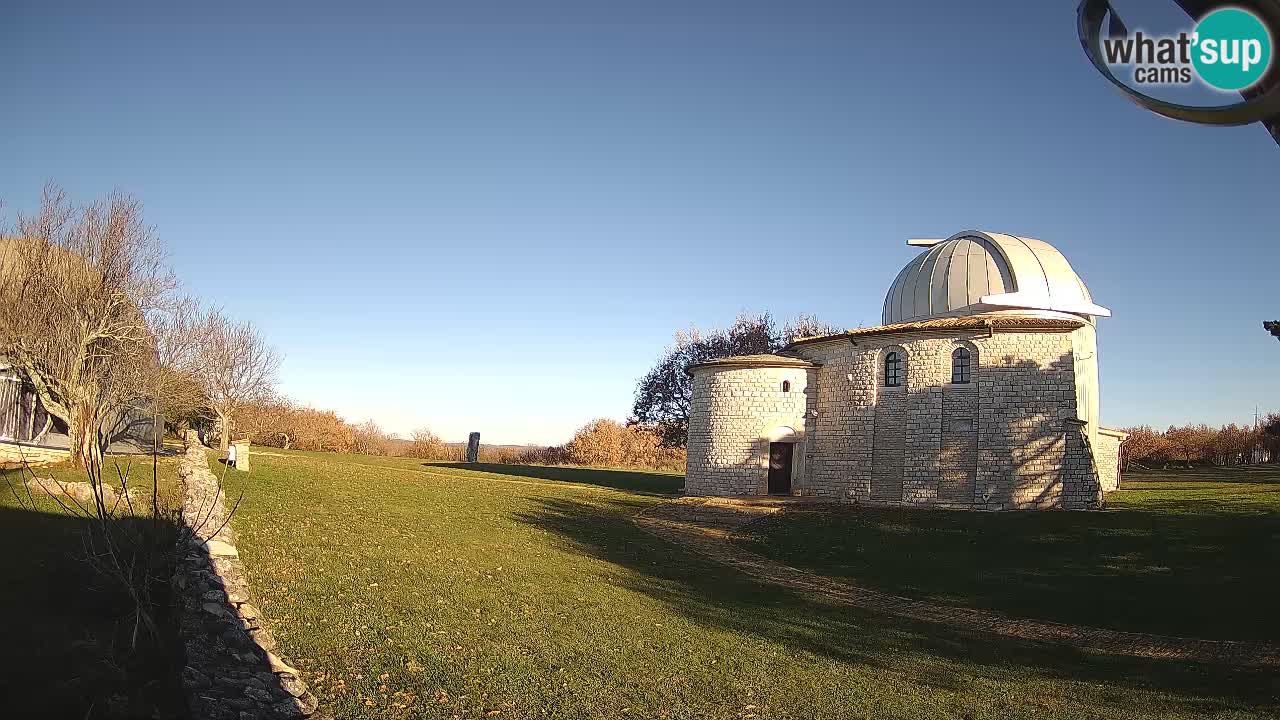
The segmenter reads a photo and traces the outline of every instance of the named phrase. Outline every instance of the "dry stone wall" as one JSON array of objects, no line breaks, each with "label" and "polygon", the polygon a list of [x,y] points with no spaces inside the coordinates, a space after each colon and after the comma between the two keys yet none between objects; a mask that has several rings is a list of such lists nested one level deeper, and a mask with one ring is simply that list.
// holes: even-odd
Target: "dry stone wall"
[{"label": "dry stone wall", "polygon": [[218,478],[210,471],[205,451],[192,430],[178,468],[183,488],[184,527],[179,539],[179,562],[173,580],[175,594],[181,601],[181,632],[187,660],[181,674],[193,720],[298,720],[317,716],[317,703],[299,673],[276,654],[276,643],[255,606],[235,542]]}]

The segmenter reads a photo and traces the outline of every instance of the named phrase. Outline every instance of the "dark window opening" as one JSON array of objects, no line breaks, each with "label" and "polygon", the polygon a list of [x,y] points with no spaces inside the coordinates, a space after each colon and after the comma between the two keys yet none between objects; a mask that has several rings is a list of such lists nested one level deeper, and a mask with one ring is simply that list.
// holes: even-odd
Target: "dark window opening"
[{"label": "dark window opening", "polygon": [[791,382],[785,379],[782,383],[782,392],[790,392],[791,388]]},{"label": "dark window opening", "polygon": [[896,351],[891,351],[885,357],[885,386],[890,387],[897,387],[901,386],[903,376],[901,355]]},{"label": "dark window opening", "polygon": [[957,384],[967,384],[971,382],[971,353],[966,347],[960,347],[953,352],[952,359],[952,383]]}]

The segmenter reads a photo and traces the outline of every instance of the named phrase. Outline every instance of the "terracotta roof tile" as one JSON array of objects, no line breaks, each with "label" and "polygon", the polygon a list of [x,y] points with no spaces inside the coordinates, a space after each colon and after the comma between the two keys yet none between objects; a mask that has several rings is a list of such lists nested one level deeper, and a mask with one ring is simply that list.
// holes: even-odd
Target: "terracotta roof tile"
[{"label": "terracotta roof tile", "polygon": [[994,329],[1022,330],[1070,331],[1085,325],[1085,321],[1061,318],[1045,318],[1018,316],[963,316],[959,317],[936,318],[918,321],[854,329],[839,334],[801,338],[792,342],[788,347],[845,338],[920,331],[977,329],[990,326]]},{"label": "terracotta roof tile", "polygon": [[755,354],[716,359],[694,364],[689,367],[690,372],[695,368],[712,367],[793,367],[804,368],[819,367],[820,364],[796,357],[772,354]]}]

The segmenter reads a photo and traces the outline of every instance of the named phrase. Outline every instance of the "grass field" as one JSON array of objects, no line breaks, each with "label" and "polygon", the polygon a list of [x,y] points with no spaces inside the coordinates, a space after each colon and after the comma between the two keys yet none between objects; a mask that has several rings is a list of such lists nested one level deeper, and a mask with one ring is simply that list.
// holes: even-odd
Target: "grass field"
[{"label": "grass field", "polygon": [[787,513],[756,526],[758,536],[747,547],[788,564],[901,595],[996,610],[1011,615],[1129,630],[1214,639],[1280,641],[1280,616],[1276,603],[1280,587],[1280,470],[1226,469],[1127,474],[1123,490],[1107,495],[1107,513],[975,513],[864,508]]},{"label": "grass field", "polygon": [[[341,718],[495,717],[512,718],[1066,718],[1273,717],[1280,713],[1280,683],[1273,672],[1088,655],[1070,649],[973,635],[863,613],[755,582],[637,530],[628,519],[680,484],[677,476],[578,469],[489,467],[482,471],[396,459],[273,451],[253,457],[253,474],[231,473],[232,493],[246,492],[234,524],[251,580],[285,653],[303,670],[322,703]],[[817,570],[909,593],[1032,615],[1219,637],[1274,637],[1275,624],[1264,608],[1274,596],[1276,477],[1258,475],[1246,483],[1144,479],[1140,489],[1113,495],[1114,513],[968,515],[907,511],[796,515],[768,526],[753,548]]]},{"label": "grass field", "polygon": [[[30,476],[19,470],[0,470],[0,717],[25,718],[181,717],[186,711],[178,679],[182,652],[170,617],[160,616],[161,636],[153,642],[141,641],[137,650],[130,650],[133,636],[132,604],[119,588],[104,581],[87,562],[86,538],[90,521],[67,512],[48,496],[27,497],[21,485]],[[128,470],[132,486],[151,483],[151,458],[118,458],[122,470]],[[176,459],[163,457],[159,463],[162,502],[172,502],[176,488]],[[83,482],[86,478],[80,468],[63,464],[36,470],[40,477]],[[142,517],[120,519],[118,526],[150,533],[149,500],[137,509]],[[113,459],[108,457],[107,480],[118,489]],[[166,524],[158,530],[172,543],[171,527]],[[167,580],[154,586],[162,595],[167,589]]]}]

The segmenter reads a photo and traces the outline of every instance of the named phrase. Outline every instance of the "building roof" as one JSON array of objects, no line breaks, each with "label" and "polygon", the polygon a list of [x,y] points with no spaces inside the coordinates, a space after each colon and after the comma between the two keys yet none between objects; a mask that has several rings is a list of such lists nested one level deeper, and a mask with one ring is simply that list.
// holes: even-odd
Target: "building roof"
[{"label": "building roof", "polygon": [[929,318],[975,314],[1008,309],[1068,313],[1088,317],[1110,315],[1110,311],[1094,303],[1086,286],[1061,253],[1051,245],[1040,240],[997,233],[970,230],[960,232],[944,240],[910,240],[909,245],[927,248],[903,268],[887,293],[882,316],[884,326]]},{"label": "building roof", "polygon": [[988,328],[992,330],[1069,332],[1085,325],[1086,321],[1082,319],[1041,317],[1014,315],[990,315],[937,318],[854,329],[832,335],[800,338],[790,343],[788,347],[869,336],[927,331],[966,330]]},{"label": "building roof", "polygon": [[713,368],[757,367],[766,368],[770,367],[781,368],[810,368],[819,367],[820,364],[797,357],[773,354],[755,354],[716,359],[690,365],[687,371],[691,374],[694,369]]}]

